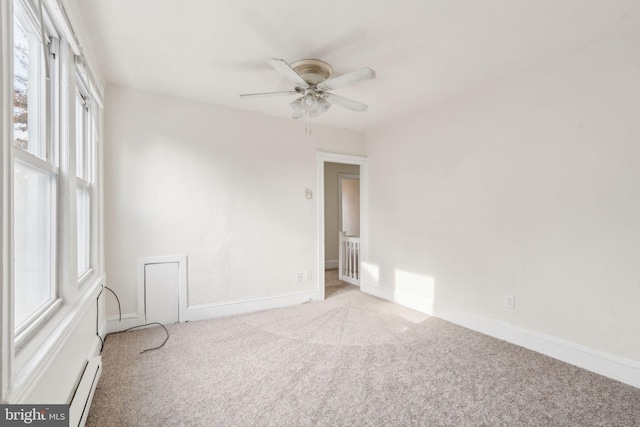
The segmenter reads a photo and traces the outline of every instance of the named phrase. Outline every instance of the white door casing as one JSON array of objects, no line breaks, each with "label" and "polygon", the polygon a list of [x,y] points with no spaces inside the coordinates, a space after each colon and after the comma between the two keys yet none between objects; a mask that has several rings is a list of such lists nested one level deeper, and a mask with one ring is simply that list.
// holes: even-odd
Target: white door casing
[{"label": "white door casing", "polygon": [[325,276],[324,271],[325,265],[324,252],[325,254],[324,242],[325,235],[324,224],[325,220],[324,213],[324,167],[327,162],[360,165],[360,237],[361,235],[360,260],[361,264],[367,261],[368,201],[368,166],[366,157],[320,152],[317,153],[317,204],[318,220],[317,243],[317,255],[318,259],[317,264],[317,299],[321,300],[325,300]]}]

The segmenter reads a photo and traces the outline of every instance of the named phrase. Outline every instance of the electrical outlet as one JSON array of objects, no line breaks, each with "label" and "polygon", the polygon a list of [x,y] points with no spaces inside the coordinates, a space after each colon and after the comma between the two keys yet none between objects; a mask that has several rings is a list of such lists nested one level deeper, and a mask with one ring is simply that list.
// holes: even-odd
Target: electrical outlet
[{"label": "electrical outlet", "polygon": [[504,307],[512,309],[516,308],[515,307],[515,296],[511,295],[505,295],[504,298]]},{"label": "electrical outlet", "polygon": [[306,270],[305,273],[305,280],[311,280],[312,278],[312,271],[310,270]]},{"label": "electrical outlet", "polygon": [[296,282],[302,282],[303,280],[303,273],[301,272],[297,272],[296,275]]}]

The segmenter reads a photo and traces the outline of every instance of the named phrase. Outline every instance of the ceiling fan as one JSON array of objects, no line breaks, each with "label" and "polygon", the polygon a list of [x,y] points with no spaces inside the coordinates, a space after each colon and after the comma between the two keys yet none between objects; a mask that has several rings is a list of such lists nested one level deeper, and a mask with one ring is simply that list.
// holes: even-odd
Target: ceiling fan
[{"label": "ceiling fan", "polygon": [[267,61],[273,68],[295,84],[294,89],[289,91],[247,94],[240,95],[242,99],[275,96],[300,95],[297,99],[290,103],[293,110],[292,118],[296,119],[314,117],[324,113],[334,104],[358,112],[366,111],[368,106],[359,102],[336,95],[328,91],[372,79],[376,77],[375,71],[366,67],[338,77],[332,78],[332,67],[325,62],[317,59],[306,59],[295,62],[290,65],[283,60],[274,58]]}]

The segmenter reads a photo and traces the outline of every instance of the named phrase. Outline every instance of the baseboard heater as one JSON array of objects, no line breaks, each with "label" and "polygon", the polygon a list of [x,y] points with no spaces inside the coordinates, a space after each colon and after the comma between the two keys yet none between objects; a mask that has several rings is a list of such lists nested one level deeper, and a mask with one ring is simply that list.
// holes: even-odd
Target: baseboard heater
[{"label": "baseboard heater", "polygon": [[85,368],[70,403],[69,416],[69,427],[84,427],[87,419],[92,399],[102,371],[101,356],[95,356],[86,363]]}]

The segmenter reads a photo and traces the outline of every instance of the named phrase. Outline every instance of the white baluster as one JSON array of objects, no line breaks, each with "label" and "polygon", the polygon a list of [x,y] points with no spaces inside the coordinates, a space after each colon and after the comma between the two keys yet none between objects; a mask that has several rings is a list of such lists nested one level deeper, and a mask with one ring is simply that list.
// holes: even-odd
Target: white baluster
[{"label": "white baluster", "polygon": [[357,243],[355,242],[353,242],[353,261],[352,265],[353,265],[352,273],[352,277],[353,279],[357,279]]},{"label": "white baluster", "polygon": [[356,266],[356,243],[354,242],[352,242],[352,271],[351,278],[354,279],[355,279],[355,275],[357,267]]},{"label": "white baluster", "polygon": [[348,254],[349,249],[349,245],[348,241],[344,241],[344,265],[343,276],[348,279],[349,269],[349,258]]},{"label": "white baluster", "polygon": [[347,242],[347,277],[350,278],[351,278],[351,242]]},{"label": "white baluster", "polygon": [[354,256],[355,252],[355,246],[353,242],[351,242],[351,271],[350,278],[354,279],[355,264],[355,260]]},{"label": "white baluster", "polygon": [[348,258],[349,243],[347,242],[345,242],[345,257],[344,261],[345,263],[345,267],[343,272],[343,276],[348,278],[349,270],[349,256]]},{"label": "white baluster", "polygon": [[352,278],[356,280],[357,264],[357,256],[356,258],[357,250],[357,243],[353,242],[352,245],[353,260],[352,263]]},{"label": "white baluster", "polygon": [[350,283],[358,285],[360,280],[360,241],[358,237],[348,237],[345,232],[339,232],[339,279]]},{"label": "white baluster", "polygon": [[339,232],[339,255],[338,259],[339,269],[339,280],[343,280],[344,268],[344,242],[343,238],[344,236],[342,232]]},{"label": "white baluster", "polygon": [[353,242],[352,246],[353,258],[352,267],[353,265],[352,272],[352,278],[355,279],[357,278],[357,243]]}]

